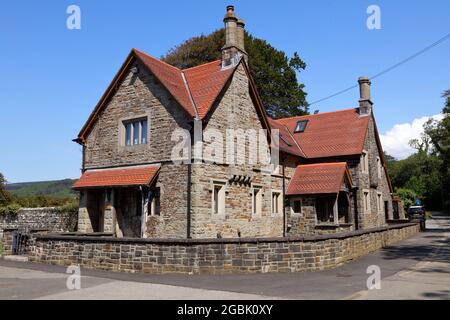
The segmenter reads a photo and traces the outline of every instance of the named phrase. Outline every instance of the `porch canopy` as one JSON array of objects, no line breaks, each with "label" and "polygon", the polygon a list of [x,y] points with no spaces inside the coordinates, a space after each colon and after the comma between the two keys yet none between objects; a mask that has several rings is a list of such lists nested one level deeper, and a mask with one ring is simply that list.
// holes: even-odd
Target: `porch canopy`
[{"label": "porch canopy", "polygon": [[151,184],[155,178],[159,170],[160,166],[154,166],[124,167],[109,169],[87,170],[73,186],[72,189],[77,190],[90,188],[113,187],[143,186],[147,186]]},{"label": "porch canopy", "polygon": [[346,162],[339,162],[337,163],[319,163],[315,164],[299,165],[296,169],[295,173],[288,187],[287,196],[302,195],[329,194],[337,194],[341,191],[343,186],[351,187],[352,183],[351,177]]}]

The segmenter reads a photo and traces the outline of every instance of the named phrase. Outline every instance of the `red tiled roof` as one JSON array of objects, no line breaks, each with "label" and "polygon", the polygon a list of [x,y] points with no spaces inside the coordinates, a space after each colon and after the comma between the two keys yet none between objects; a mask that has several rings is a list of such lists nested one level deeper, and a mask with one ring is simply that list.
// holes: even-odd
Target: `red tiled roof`
[{"label": "red tiled roof", "polygon": [[275,120],[269,117],[268,116],[269,123],[272,129],[279,130],[280,139],[279,140],[279,149],[284,152],[296,155],[303,157],[306,157],[299,147],[291,134],[286,126],[279,123]]},{"label": "red tiled roof", "polygon": [[338,193],[342,184],[345,175],[347,175],[349,183],[351,184],[351,178],[348,172],[347,164],[343,161],[338,163],[325,163],[305,165],[301,165],[297,167],[294,175],[288,187],[287,195],[327,194],[334,194]]},{"label": "red tiled roof", "polygon": [[[161,82],[172,95],[191,116],[196,116],[196,108],[200,119],[203,119],[210,109],[235,69],[233,68],[222,69],[221,60],[219,60],[188,69],[182,70],[172,66],[137,49],[132,49],[140,59]],[[184,74],[186,82],[182,79]]]},{"label": "red tiled roof", "polygon": [[[285,125],[293,136],[296,141],[307,158],[318,158],[348,155],[356,155],[362,152],[369,121],[369,116],[360,116],[357,108],[338,111],[298,117],[280,119],[275,121],[279,124]],[[294,133],[297,122],[303,120],[309,120],[304,132],[300,133]]]},{"label": "red tiled roof", "polygon": [[77,189],[103,187],[145,185],[149,185],[153,180],[159,170],[159,166],[147,166],[143,167],[125,168],[104,170],[86,171],[73,186],[72,189]]},{"label": "red tiled roof", "polygon": [[221,59],[213,62],[205,64],[195,67],[183,70],[188,84],[200,118],[203,119],[206,115],[222,90],[224,86],[234,71],[234,68],[231,68],[222,70]]},{"label": "red tiled roof", "polygon": [[181,70],[147,54],[136,49],[132,49],[136,55],[149,69],[158,79],[178,102],[192,117],[196,115],[194,107],[190,99],[189,94],[183,79],[182,75]]}]

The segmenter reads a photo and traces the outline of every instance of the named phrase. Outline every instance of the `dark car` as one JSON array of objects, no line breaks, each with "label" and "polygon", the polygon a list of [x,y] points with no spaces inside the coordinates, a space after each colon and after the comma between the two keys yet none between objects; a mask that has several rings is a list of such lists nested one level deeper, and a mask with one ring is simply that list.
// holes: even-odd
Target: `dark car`
[{"label": "dark car", "polygon": [[425,208],[422,206],[411,206],[408,210],[407,212],[408,218],[411,222],[419,222],[420,224],[421,230],[424,231],[425,229]]}]

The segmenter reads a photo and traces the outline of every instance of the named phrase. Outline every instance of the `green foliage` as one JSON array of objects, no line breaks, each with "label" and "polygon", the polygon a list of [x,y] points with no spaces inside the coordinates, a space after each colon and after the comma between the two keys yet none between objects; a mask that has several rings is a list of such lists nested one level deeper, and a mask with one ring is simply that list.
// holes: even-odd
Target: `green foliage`
[{"label": "green foliage", "polygon": [[51,181],[30,182],[20,183],[8,184],[6,188],[13,195],[19,197],[23,197],[42,196],[56,198],[76,198],[76,193],[72,191],[71,187],[72,187],[76,180],[64,179],[65,180]]},{"label": "green foliage", "polygon": [[415,199],[417,198],[417,195],[415,191],[410,189],[403,188],[399,188],[396,190],[396,194],[402,199],[404,203],[405,209],[407,209],[415,203]]},{"label": "green foliage", "polygon": [[[246,32],[245,35],[245,48],[249,57],[249,66],[252,77],[255,82],[261,99],[269,116],[277,118],[308,114],[308,104],[306,100],[306,94],[303,84],[298,83],[297,78],[297,72],[300,72],[306,68],[305,62],[303,62],[296,51],[290,60],[283,51],[276,49],[264,40],[256,38]],[[165,62],[183,69],[196,66],[204,63],[214,61],[221,58],[221,50],[225,42],[225,33],[223,28],[205,36],[194,37],[173,48],[162,58]]]},{"label": "green foliage", "polygon": [[70,201],[58,207],[58,210],[63,213],[78,214],[79,205],[78,201]]},{"label": "green foliage", "polygon": [[443,95],[447,98],[446,105],[443,110],[444,119],[440,121],[434,120],[429,120],[424,126],[424,133],[420,139],[412,140],[409,144],[418,151],[406,159],[398,161],[389,155],[385,155],[393,187],[400,190],[408,189],[414,192],[419,198],[424,200],[426,208],[439,210],[443,208],[450,209],[450,90]]},{"label": "green foliage", "polygon": [[2,241],[0,239],[0,257],[3,253],[4,249]]},{"label": "green foliage", "polygon": [[442,190],[442,199],[443,207],[450,210],[450,90],[448,90],[442,95],[446,100],[442,113],[444,117],[441,121],[431,120],[426,123],[424,127],[426,136],[429,138],[433,148],[433,153],[441,160],[440,175],[442,182],[441,188]]},{"label": "green foliage", "polygon": [[0,215],[13,215],[17,214],[17,213],[21,207],[19,204],[15,203],[12,203],[5,206],[0,206]]},{"label": "green foliage", "polygon": [[3,175],[4,174],[0,173],[0,206],[5,206],[10,203],[11,199],[11,195],[9,193],[6,189],[6,180]]}]

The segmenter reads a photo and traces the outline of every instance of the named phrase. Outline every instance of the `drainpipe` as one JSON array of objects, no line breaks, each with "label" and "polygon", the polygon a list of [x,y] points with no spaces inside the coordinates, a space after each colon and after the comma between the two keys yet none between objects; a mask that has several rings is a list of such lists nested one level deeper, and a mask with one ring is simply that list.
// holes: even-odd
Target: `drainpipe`
[{"label": "drainpipe", "polygon": [[191,239],[191,183],[192,177],[191,179],[192,173],[192,165],[190,162],[188,165],[187,194],[187,239]]},{"label": "drainpipe", "polygon": [[355,225],[355,230],[358,230],[359,228],[359,219],[358,212],[357,195],[358,187],[353,187],[353,193],[354,203],[354,207],[355,221],[354,219]]},{"label": "drainpipe", "polygon": [[283,237],[286,237],[286,209],[285,200],[286,202],[285,195],[285,169],[284,158],[282,158],[282,176],[283,174],[282,181],[282,185],[283,203]]}]

